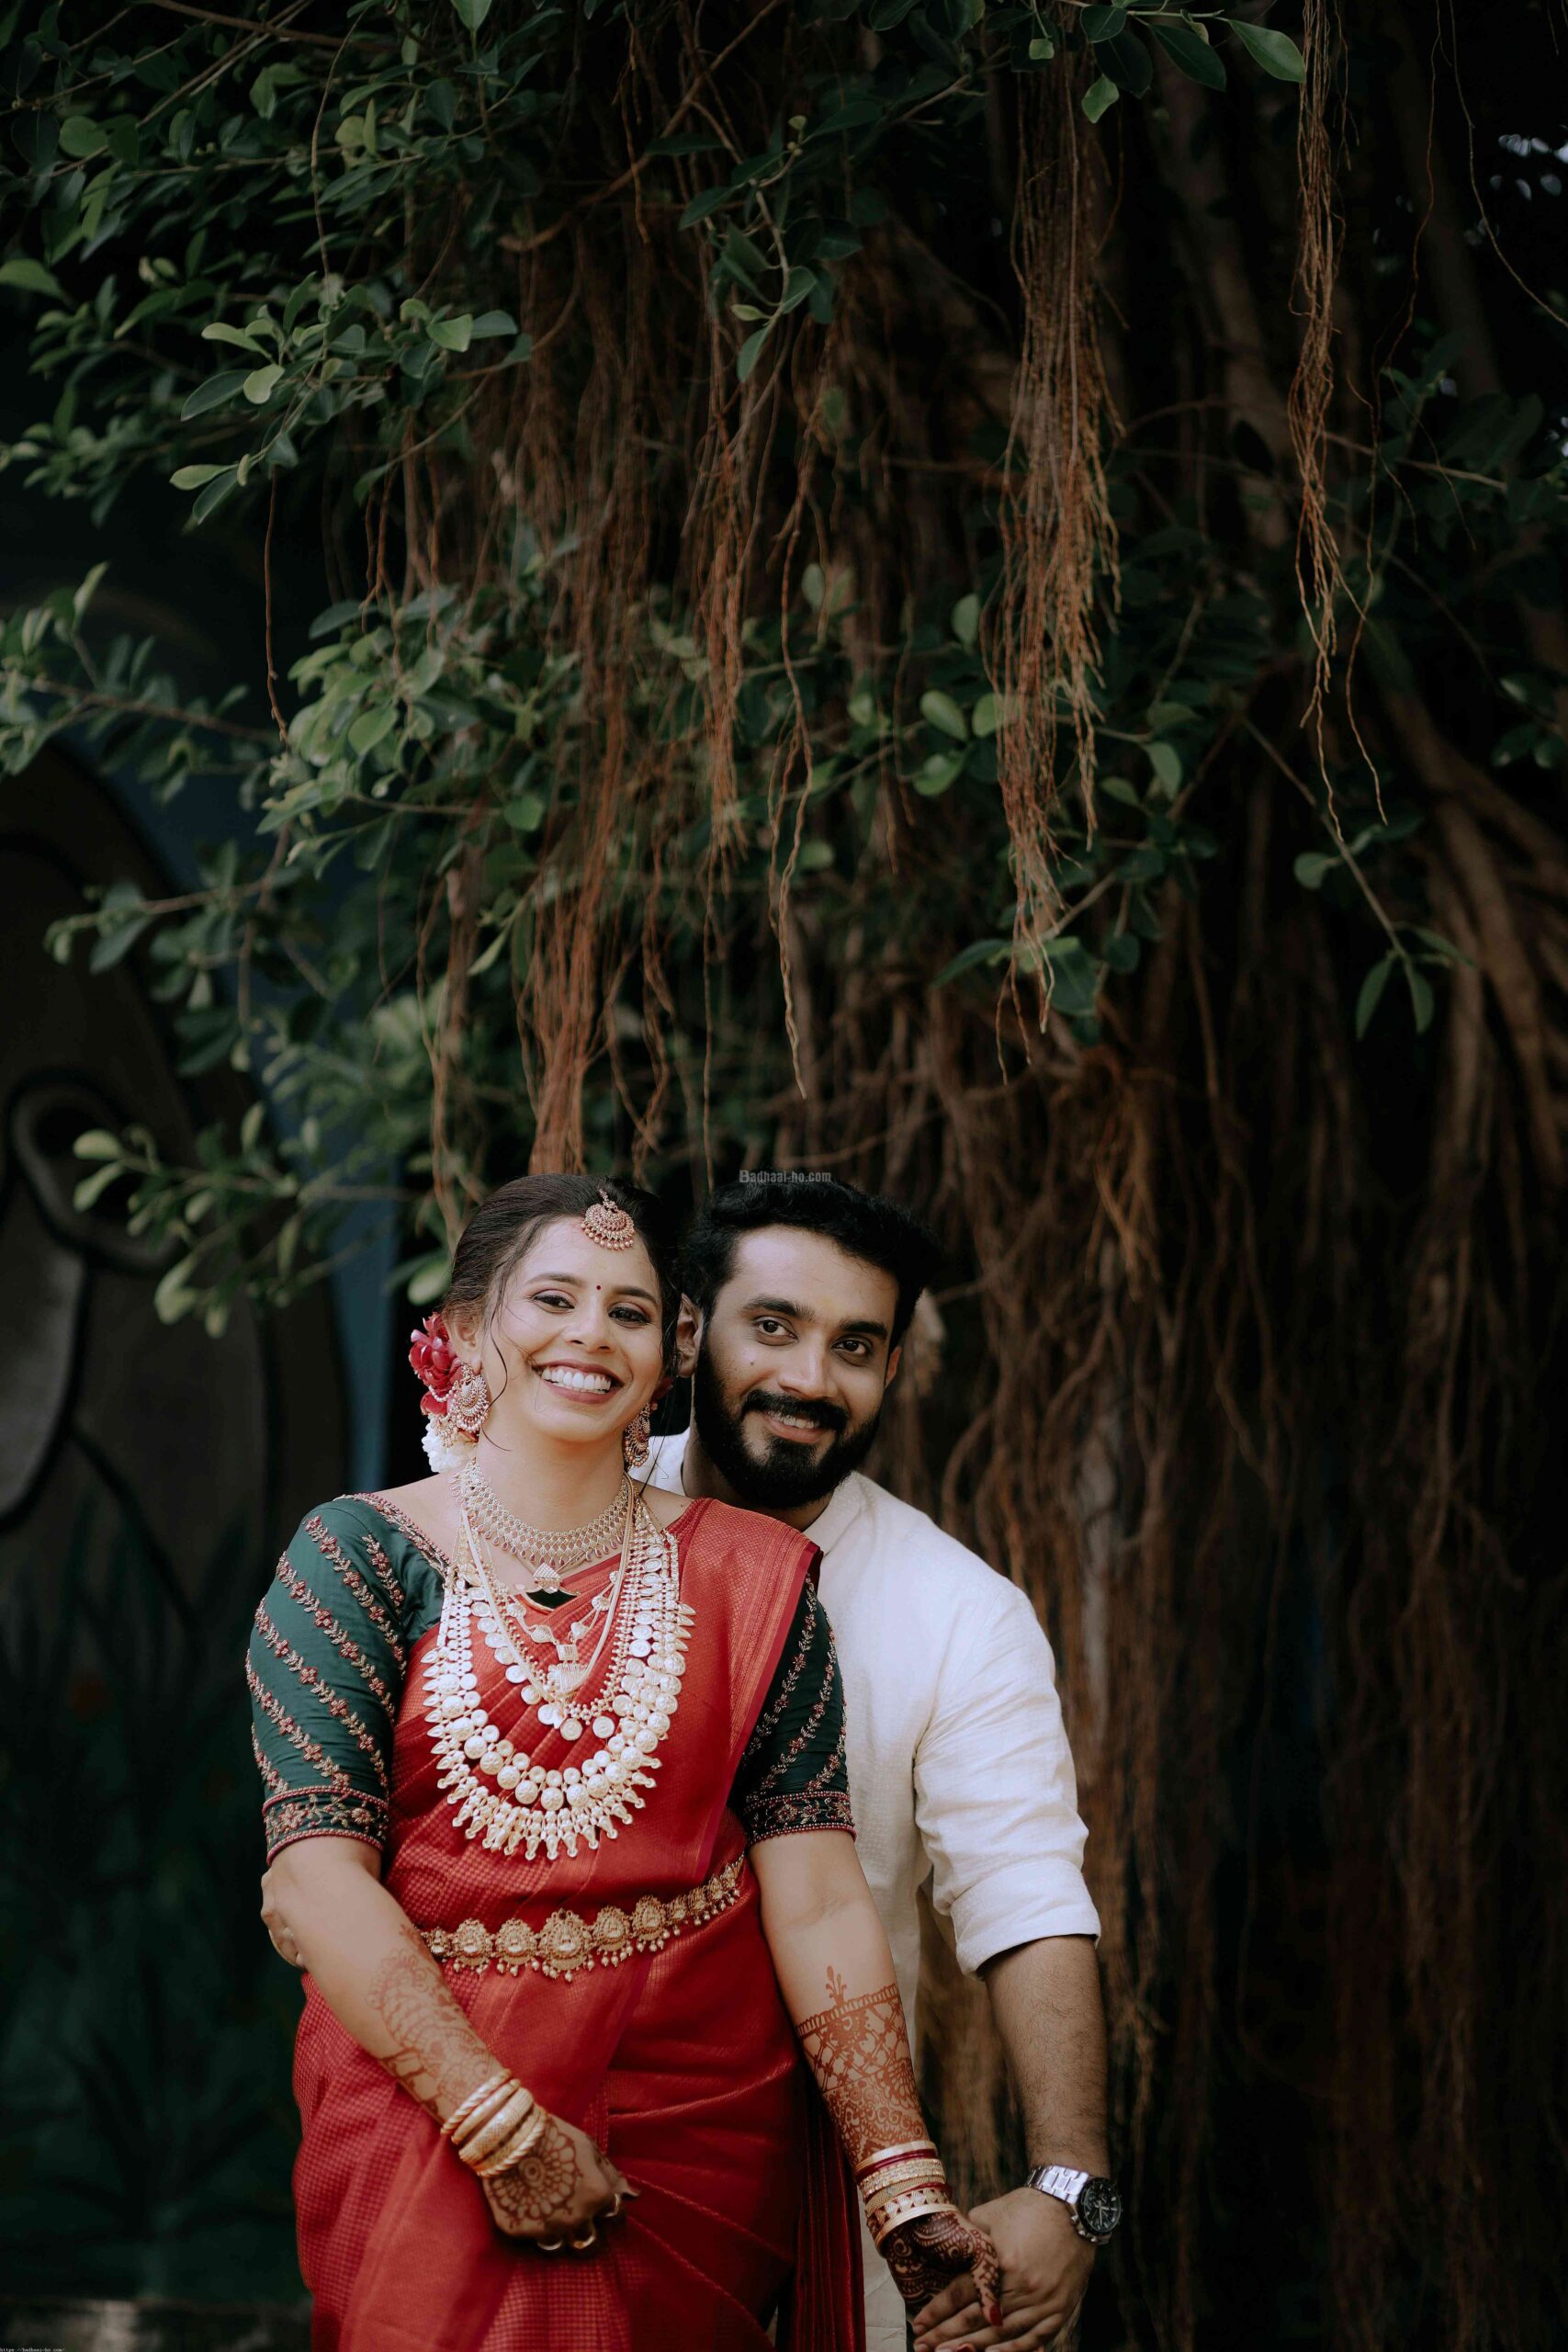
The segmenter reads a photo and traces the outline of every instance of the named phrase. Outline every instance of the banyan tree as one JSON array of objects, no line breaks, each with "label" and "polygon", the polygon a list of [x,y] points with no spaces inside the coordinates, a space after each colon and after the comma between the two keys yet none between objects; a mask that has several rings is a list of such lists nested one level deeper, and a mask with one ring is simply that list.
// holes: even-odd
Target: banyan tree
[{"label": "banyan tree", "polygon": [[[1081,1781],[1113,2046],[1114,2137],[1134,2218],[1085,2309],[1083,2341],[1106,2346],[1546,2347],[1561,2330],[1568,1903],[1557,1691],[1566,1587],[1550,1482],[1563,1367],[1562,1211],[1568,1096],[1562,23],[1544,0],[1469,17],[1440,0],[1199,7],[973,0],[355,0],[93,6],[9,11],[4,255],[14,354],[4,484],[33,537],[0,639],[0,746],[18,775],[52,739],[218,835],[190,888],[158,898],[130,876],[36,945],[88,970],[140,959],[193,1074],[232,1065],[265,1103],[182,1152],[148,1124],[82,1136],[83,1182],[164,1250],[159,1313],[216,1335],[242,1299],[288,1308],[376,1216],[397,1219],[406,1298],[431,1299],[468,1204],[522,1167],[625,1167],[683,1203],[741,1166],[828,1168],[917,1205],[948,1253],[886,1416],[879,1468],[1028,1590],[1055,1640]],[[252,659],[218,691],[116,613],[133,558],[114,521],[136,484],[229,562]],[[1016,2172],[1021,2152],[980,2001],[931,1933],[925,2064],[945,2146],[976,2194]],[[60,576],[50,514],[104,555]]]}]

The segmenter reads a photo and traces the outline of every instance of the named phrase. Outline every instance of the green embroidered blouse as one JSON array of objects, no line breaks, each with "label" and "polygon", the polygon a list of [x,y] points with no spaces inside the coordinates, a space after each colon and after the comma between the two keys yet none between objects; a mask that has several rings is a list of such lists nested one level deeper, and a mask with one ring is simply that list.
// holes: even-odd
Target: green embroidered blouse
[{"label": "green embroidered blouse", "polygon": [[[313,1835],[346,1836],[382,1848],[389,1830],[393,1736],[409,1658],[415,1643],[439,1621],[443,1596],[441,1564],[411,1526],[368,1497],[342,1497],[309,1514],[288,1546],[257,1612],[246,1667],[253,1710],[253,1746],[266,1791],[264,1811],[268,1862],[288,1844]],[[829,1623],[810,1584],[804,1588],[767,1696],[737,1772],[730,1800],[750,1842],[807,1829],[852,1829],[845,1760],[843,1686]]]}]

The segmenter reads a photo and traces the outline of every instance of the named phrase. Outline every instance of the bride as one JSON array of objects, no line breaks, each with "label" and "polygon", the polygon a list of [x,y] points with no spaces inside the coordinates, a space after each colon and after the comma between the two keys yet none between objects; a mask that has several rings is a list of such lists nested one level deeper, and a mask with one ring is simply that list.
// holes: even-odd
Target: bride
[{"label": "bride", "polygon": [[413,1342],[436,1474],[392,1493],[337,1498],[305,1518],[258,1612],[248,1668],[267,1835],[266,1916],[279,1947],[309,1972],[294,2075],[304,2129],[295,2183],[300,2258],[321,2352],[761,2351],[770,2329],[795,2352],[853,2352],[863,2343],[852,2183],[911,2309],[966,2270],[998,2322],[995,2251],[953,2207],[919,2108],[890,1953],[854,1852],[844,1764],[842,1690],[807,1538],[769,1519],[640,1485],[651,1406],[668,1385],[679,1292],[656,1202],[630,1187],[543,1175],[505,1185],[478,1208],[460,1238],[446,1301]]}]

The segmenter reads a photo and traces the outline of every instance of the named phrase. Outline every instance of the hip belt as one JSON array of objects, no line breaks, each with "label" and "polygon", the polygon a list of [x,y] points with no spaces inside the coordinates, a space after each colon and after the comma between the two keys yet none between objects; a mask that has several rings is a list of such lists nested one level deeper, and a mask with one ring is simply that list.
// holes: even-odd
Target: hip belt
[{"label": "hip belt", "polygon": [[740,1894],[745,1866],[743,1853],[693,1890],[666,1899],[645,1894],[626,1909],[612,1905],[601,1908],[591,1919],[568,1908],[558,1909],[537,1928],[521,1917],[510,1917],[493,1931],[471,1917],[451,1930],[436,1927],[419,1931],[437,1962],[481,1973],[492,1966],[513,1976],[529,1970],[560,1981],[596,1965],[613,1967],[637,1956],[652,1953],[688,1928],[698,1927],[732,1906]]}]

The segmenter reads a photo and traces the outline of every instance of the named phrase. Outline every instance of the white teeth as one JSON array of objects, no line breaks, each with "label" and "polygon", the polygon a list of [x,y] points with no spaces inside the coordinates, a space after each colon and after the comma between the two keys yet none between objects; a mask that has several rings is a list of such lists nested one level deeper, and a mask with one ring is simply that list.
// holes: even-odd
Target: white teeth
[{"label": "white teeth", "polygon": [[594,1394],[609,1394],[614,1385],[605,1375],[553,1366],[541,1369],[539,1376],[548,1385],[581,1393]]},{"label": "white teeth", "polygon": [[818,1424],[802,1417],[776,1413],[772,1417],[788,1426],[796,1427],[816,1430]]}]

